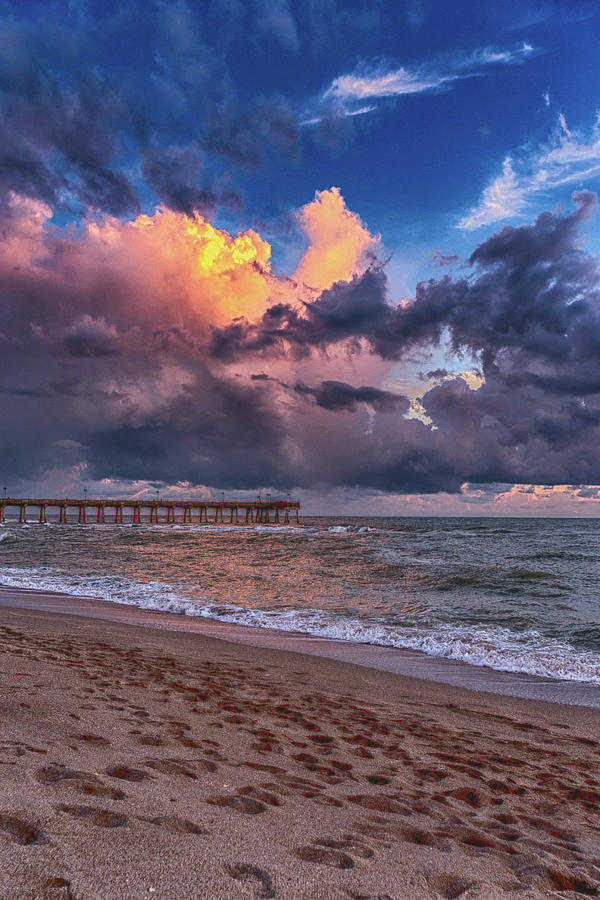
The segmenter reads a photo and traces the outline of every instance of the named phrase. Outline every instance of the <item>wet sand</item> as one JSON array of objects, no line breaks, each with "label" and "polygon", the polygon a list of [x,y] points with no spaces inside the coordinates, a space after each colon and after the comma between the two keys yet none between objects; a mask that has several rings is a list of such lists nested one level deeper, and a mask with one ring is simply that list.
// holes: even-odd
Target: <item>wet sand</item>
[{"label": "wet sand", "polygon": [[192,631],[180,632],[26,606],[0,597],[0,898],[94,898],[333,898],[460,898],[468,899],[600,896],[600,713],[595,709],[476,692],[319,656],[227,641]]},{"label": "wet sand", "polygon": [[311,636],[307,634],[239,625],[195,616],[185,616],[106,601],[97,598],[76,596],[53,592],[11,588],[0,585],[0,605],[102,619],[129,624],[197,634],[257,647],[299,652],[399,674],[484,692],[600,709],[600,686],[582,682],[559,680],[526,674],[505,672],[444,658],[428,656],[422,652]]}]

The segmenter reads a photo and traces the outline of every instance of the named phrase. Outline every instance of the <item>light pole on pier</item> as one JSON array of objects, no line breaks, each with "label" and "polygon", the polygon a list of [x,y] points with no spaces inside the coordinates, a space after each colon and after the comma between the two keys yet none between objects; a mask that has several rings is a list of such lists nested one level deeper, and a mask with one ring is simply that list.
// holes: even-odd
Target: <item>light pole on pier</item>
[{"label": "light pole on pier", "polygon": [[6,499],[7,493],[7,487],[5,486],[3,487],[4,493],[4,499]]}]

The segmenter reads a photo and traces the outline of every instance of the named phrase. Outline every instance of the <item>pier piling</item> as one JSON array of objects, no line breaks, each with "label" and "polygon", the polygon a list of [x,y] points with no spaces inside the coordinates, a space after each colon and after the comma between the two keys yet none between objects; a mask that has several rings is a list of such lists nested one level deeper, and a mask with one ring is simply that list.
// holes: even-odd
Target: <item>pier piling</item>
[{"label": "pier piling", "polygon": [[[0,522],[14,521],[26,525],[28,511],[32,511],[40,525],[52,522],[59,524],[74,524],[74,517],[69,521],[68,510],[77,510],[77,524],[86,525],[91,522],[97,525],[106,523],[105,512],[109,509],[109,521],[115,524],[190,525],[229,524],[227,525],[259,524],[272,525],[281,524],[283,515],[283,524],[299,524],[300,502],[291,500],[225,501],[161,500],[64,499],[0,498]],[[7,520],[7,513],[10,509],[10,515]],[[111,515],[114,509],[114,521]]]}]

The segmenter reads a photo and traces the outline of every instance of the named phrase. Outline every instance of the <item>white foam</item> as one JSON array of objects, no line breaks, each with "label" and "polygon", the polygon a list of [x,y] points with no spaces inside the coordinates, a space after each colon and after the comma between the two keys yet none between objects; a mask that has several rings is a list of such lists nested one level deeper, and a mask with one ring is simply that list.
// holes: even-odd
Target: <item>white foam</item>
[{"label": "white foam", "polygon": [[303,535],[309,533],[314,533],[315,529],[299,525],[250,525],[240,524],[236,525],[213,523],[200,525],[184,525],[180,524],[143,526],[146,530],[167,533],[175,531],[187,533],[211,534],[230,533],[282,534],[286,535],[293,534]]},{"label": "white foam", "polygon": [[475,626],[439,624],[413,626],[392,624],[382,619],[345,616],[317,609],[247,609],[232,604],[220,605],[181,595],[176,585],[167,585],[157,582],[139,583],[118,575],[113,576],[61,574],[48,567],[33,569],[7,567],[0,570],[0,582],[9,586],[62,592],[77,596],[87,596],[152,610],[214,619],[245,626],[274,629],[358,643],[366,643],[402,649],[418,650],[432,656],[446,658],[503,671],[547,677],[567,681],[579,681],[600,685],[600,654],[578,649],[565,642],[545,637],[535,630],[516,632],[500,626]]}]

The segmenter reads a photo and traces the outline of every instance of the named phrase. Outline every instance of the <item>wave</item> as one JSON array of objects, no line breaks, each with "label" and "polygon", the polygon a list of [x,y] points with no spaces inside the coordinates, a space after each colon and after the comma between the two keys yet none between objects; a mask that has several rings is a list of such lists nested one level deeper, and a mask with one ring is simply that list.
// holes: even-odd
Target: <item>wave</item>
[{"label": "wave", "polygon": [[175,531],[179,531],[187,533],[221,533],[225,532],[269,534],[301,534],[314,533],[315,529],[300,525],[228,525],[224,524],[208,525],[183,525],[175,524],[170,526],[158,525],[146,526],[146,530],[151,530],[155,532],[160,532],[164,531],[166,527],[170,532]]},{"label": "wave", "polygon": [[359,534],[359,535],[372,533],[385,534],[397,534],[397,532],[392,530],[377,528],[369,526],[349,525],[335,525],[327,528],[327,533],[332,534]]},{"label": "wave", "polygon": [[[93,532],[111,534],[129,531],[171,534],[175,532],[207,534],[233,532],[237,533],[296,534],[302,535],[315,533],[317,529],[303,525],[281,525],[209,524],[197,525],[169,524],[151,525],[147,523],[136,523],[128,522],[116,524],[112,523],[100,524],[91,521],[83,525],[72,522],[61,524],[54,522],[39,523],[35,522],[25,524],[21,523],[8,522],[0,527],[13,527],[17,529],[28,529],[33,526],[56,531],[60,533],[72,531],[82,534]],[[8,533],[0,535],[0,542],[10,537]],[[11,536],[16,540],[16,534]]]},{"label": "wave", "polygon": [[383,619],[343,615],[316,609],[250,609],[231,604],[213,604],[196,597],[186,597],[178,586],[153,582],[141,583],[116,575],[109,576],[67,575],[48,568],[26,569],[13,567],[0,569],[0,582],[8,586],[64,592],[76,596],[88,596],[145,609],[205,618],[246,626],[307,634],[324,638],[420,651],[430,656],[447,658],[497,670],[600,685],[600,654],[584,649],[578,649],[566,642],[544,636],[533,628],[517,632],[502,626],[470,626],[462,624],[397,625]]}]

